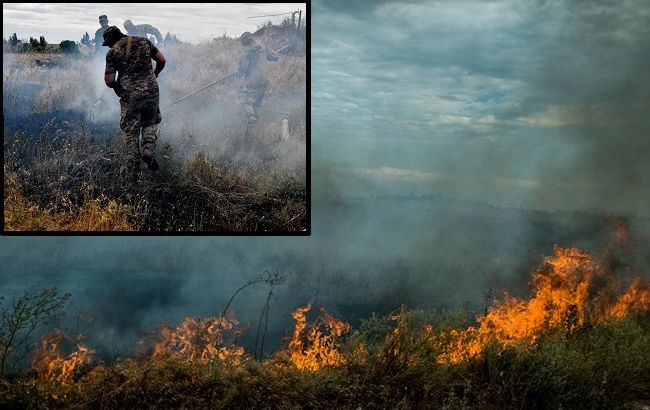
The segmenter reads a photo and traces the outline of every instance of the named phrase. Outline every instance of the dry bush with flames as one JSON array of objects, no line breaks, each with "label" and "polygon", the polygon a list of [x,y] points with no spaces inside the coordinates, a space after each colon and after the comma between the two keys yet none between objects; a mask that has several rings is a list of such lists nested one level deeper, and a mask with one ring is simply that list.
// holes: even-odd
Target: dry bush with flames
[{"label": "dry bush with flames", "polygon": [[[650,290],[642,285],[639,278],[635,279],[623,294],[612,300],[612,291],[617,285],[613,276],[599,266],[590,254],[575,248],[564,249],[557,247],[554,256],[545,258],[542,268],[533,273],[533,296],[526,301],[506,294],[505,299],[494,304],[484,316],[477,318],[479,326],[460,331],[454,330],[450,331],[451,341],[447,353],[440,359],[457,362],[480,355],[492,343],[497,342],[505,347],[522,343],[532,344],[546,331],[557,329],[570,332],[582,327],[587,323],[605,322],[613,318],[650,311]],[[595,278],[605,282],[600,288],[595,288]]]},{"label": "dry bush with flames", "polygon": [[62,355],[60,351],[60,344],[66,337],[62,331],[56,330],[50,334],[43,336],[37,345],[33,355],[32,366],[39,378],[45,380],[52,380],[57,381],[63,384],[68,384],[72,382],[75,374],[82,366],[90,364],[94,351],[79,342],[75,350],[71,352],[67,358]]},{"label": "dry bush with flames", "polygon": [[196,360],[203,364],[216,361],[239,363],[244,353],[244,349],[236,344],[237,330],[234,340],[226,345],[223,339],[223,332],[232,330],[239,323],[234,319],[229,319],[222,317],[211,317],[198,320],[188,316],[178,327],[174,328],[166,325],[161,328],[161,340],[153,349],[152,359],[169,357],[187,360]]},{"label": "dry bush with flames", "polygon": [[288,348],[292,362],[297,368],[315,371],[328,366],[338,366],[345,363],[345,358],[340,352],[340,338],[349,332],[350,328],[349,324],[338,320],[321,308],[320,315],[312,324],[308,323],[306,315],[311,309],[311,302],[305,306],[299,308],[293,313],[293,317],[296,322],[292,338]]}]

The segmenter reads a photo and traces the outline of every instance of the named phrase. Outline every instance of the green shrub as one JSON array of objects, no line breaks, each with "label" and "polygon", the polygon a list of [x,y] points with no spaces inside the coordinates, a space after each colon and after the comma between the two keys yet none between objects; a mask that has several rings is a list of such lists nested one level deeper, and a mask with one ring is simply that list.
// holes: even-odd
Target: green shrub
[{"label": "green shrub", "polygon": [[73,41],[68,40],[64,40],[60,42],[59,49],[61,53],[68,54],[80,54],[80,52],[77,44]]}]

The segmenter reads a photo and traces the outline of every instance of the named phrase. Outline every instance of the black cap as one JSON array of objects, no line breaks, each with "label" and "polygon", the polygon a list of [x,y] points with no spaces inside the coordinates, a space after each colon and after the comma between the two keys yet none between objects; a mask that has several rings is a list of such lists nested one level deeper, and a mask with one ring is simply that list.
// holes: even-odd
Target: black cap
[{"label": "black cap", "polygon": [[104,31],[103,35],[104,41],[102,45],[103,46],[108,46],[107,42],[112,38],[121,38],[126,36],[120,31],[120,29],[116,26],[110,26]]},{"label": "black cap", "polygon": [[99,21],[106,20],[104,21],[108,21],[108,17],[105,15],[100,15],[99,17]]},{"label": "black cap", "polygon": [[242,32],[241,38],[240,36],[242,42],[248,44],[250,44],[254,39],[253,35],[249,32],[244,32],[243,34]]}]

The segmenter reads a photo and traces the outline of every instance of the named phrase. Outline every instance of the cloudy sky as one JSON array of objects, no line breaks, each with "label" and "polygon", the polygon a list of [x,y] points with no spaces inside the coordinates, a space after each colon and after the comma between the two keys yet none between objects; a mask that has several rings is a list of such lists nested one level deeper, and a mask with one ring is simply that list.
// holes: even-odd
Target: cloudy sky
[{"label": "cloudy sky", "polygon": [[105,13],[109,18],[109,24],[123,28],[123,20],[130,19],[136,24],[151,24],[158,28],[164,36],[167,31],[175,33],[181,40],[195,43],[225,34],[229,36],[238,36],[245,31],[254,31],[258,26],[269,20],[275,23],[281,22],[284,16],[250,19],[246,17],[252,16],[276,14],[301,10],[305,16],[305,3],[278,3],[270,4],[260,3],[246,4],[156,3],[152,4],[144,3],[106,3],[102,4],[82,3],[3,3],[3,37],[7,37],[16,31],[19,38],[38,37],[42,35],[50,42],[59,42],[66,39],[78,41],[86,31],[92,36],[99,27],[98,16]]},{"label": "cloudy sky", "polygon": [[647,187],[650,183],[648,132],[650,37],[650,3],[642,0],[588,2],[547,0],[451,1],[320,1],[313,4],[312,77],[312,109],[315,161],[330,171],[327,177],[346,180],[337,187],[358,193],[365,185],[377,190],[448,194],[508,205],[550,209],[567,208],[642,211],[650,201]]}]

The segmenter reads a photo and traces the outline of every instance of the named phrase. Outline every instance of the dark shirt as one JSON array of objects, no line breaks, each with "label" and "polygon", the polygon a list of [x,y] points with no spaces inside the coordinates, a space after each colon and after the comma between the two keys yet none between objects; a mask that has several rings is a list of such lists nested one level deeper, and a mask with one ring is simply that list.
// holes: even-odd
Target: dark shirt
[{"label": "dark shirt", "polygon": [[237,74],[245,79],[246,86],[251,87],[265,86],[268,82],[266,74],[266,61],[276,61],[280,59],[279,54],[266,46],[254,43],[245,48],[239,63]]},{"label": "dark shirt", "polygon": [[103,34],[105,30],[102,26],[96,31],[95,36],[95,50],[96,52],[101,50],[103,46],[102,47],[103,40],[104,42],[103,35]]},{"label": "dark shirt", "polygon": [[138,24],[140,25],[135,25],[135,29],[128,31],[128,35],[143,37],[147,38],[147,34],[155,35],[157,43],[162,45],[163,41],[162,35],[159,30],[149,24]]}]

